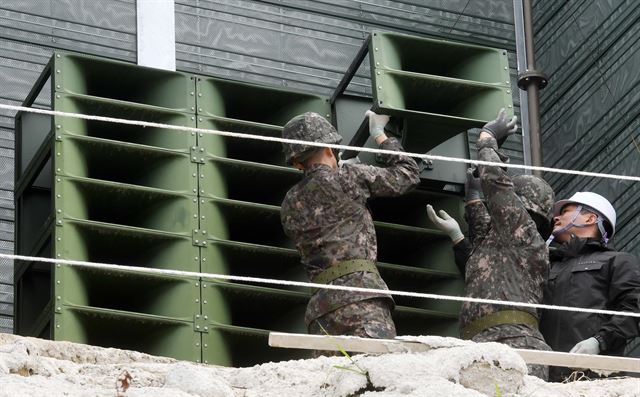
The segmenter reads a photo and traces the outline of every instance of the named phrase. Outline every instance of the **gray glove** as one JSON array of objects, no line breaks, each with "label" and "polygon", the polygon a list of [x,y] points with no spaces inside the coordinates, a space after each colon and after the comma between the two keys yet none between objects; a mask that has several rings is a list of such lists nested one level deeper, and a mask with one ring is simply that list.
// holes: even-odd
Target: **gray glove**
[{"label": "gray glove", "polygon": [[506,113],[506,111],[503,107],[499,112],[496,119],[485,124],[482,130],[487,132],[493,136],[496,140],[498,144],[500,148],[509,136],[515,134],[518,128],[517,121],[517,116],[514,116],[509,120]]},{"label": "gray glove", "polygon": [[464,238],[464,236],[457,221],[451,217],[448,213],[443,210],[439,211],[440,216],[436,215],[435,211],[431,205],[427,205],[427,213],[428,217],[435,226],[441,231],[447,234],[454,243],[456,243]]},{"label": "gray glove", "polygon": [[599,355],[600,351],[599,343],[597,339],[593,337],[591,337],[578,343],[568,352],[571,353],[586,354]]},{"label": "gray glove", "polygon": [[369,132],[370,136],[374,139],[383,134],[384,134],[384,128],[391,118],[387,115],[379,115],[369,110],[365,114],[369,119]]},{"label": "gray glove", "polygon": [[481,200],[481,191],[482,191],[480,178],[475,176],[474,175],[474,168],[468,168],[467,171],[465,185],[465,201],[468,202],[474,200]]}]

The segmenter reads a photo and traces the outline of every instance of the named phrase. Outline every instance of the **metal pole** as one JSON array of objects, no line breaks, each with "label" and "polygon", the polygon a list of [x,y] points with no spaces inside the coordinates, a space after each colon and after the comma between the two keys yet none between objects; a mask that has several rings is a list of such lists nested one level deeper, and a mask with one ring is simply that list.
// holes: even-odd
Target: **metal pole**
[{"label": "metal pole", "polygon": [[[519,74],[518,85],[521,89],[527,91],[529,128],[531,159],[532,166],[542,166],[542,151],[540,127],[539,90],[544,88],[547,84],[547,77],[535,68],[535,58],[533,38],[533,26],[531,0],[522,0],[523,24],[526,59],[526,68],[525,72]],[[534,170],[534,175],[541,176],[541,172]]]},{"label": "metal pole", "polygon": [[[522,4],[522,0],[513,0],[515,37],[516,45],[516,57],[518,74],[523,73],[527,68],[527,61],[524,38],[523,15]],[[522,137],[523,161],[525,165],[532,165],[531,156],[528,105],[528,97],[526,91],[519,90],[521,125]],[[525,174],[531,174],[531,170],[525,170]]]}]

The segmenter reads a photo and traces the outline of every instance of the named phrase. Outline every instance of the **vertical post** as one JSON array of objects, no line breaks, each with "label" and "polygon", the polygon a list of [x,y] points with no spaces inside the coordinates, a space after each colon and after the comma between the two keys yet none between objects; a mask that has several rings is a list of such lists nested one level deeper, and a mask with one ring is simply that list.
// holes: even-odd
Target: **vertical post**
[{"label": "vertical post", "polygon": [[[513,0],[514,20],[516,47],[517,69],[519,74],[523,73],[527,68],[527,59],[524,38],[523,13],[522,6],[522,0]],[[525,165],[532,165],[531,154],[528,103],[528,97],[526,92],[519,90],[521,124],[522,134],[522,145],[524,161]],[[523,170],[527,174],[531,174],[531,170]]]},{"label": "vertical post", "polygon": [[[540,126],[539,97],[539,90],[544,88],[547,84],[547,77],[535,68],[535,58],[533,38],[533,26],[531,0],[521,0],[522,12],[522,26],[524,33],[524,37],[526,60],[526,68],[524,72],[520,72],[518,78],[518,86],[523,90],[527,91],[529,138],[531,157],[531,164],[534,166],[542,166],[542,152]],[[541,176],[541,172],[534,171],[534,175]]]},{"label": "vertical post", "polygon": [[152,67],[167,70],[175,71],[176,66],[175,45],[175,11],[174,0],[137,0],[137,51],[138,65]]}]

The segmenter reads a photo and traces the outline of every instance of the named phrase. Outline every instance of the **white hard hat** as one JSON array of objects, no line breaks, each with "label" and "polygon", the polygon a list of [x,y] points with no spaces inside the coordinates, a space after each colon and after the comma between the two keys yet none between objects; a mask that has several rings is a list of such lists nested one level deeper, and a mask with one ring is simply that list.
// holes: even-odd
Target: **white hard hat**
[{"label": "white hard hat", "polygon": [[554,213],[554,217],[559,215],[563,207],[568,204],[577,204],[586,206],[598,212],[610,225],[612,229],[609,238],[612,238],[615,233],[616,221],[616,214],[615,210],[609,201],[604,197],[596,193],[590,192],[577,192],[568,199],[557,201],[554,205],[553,211]]}]

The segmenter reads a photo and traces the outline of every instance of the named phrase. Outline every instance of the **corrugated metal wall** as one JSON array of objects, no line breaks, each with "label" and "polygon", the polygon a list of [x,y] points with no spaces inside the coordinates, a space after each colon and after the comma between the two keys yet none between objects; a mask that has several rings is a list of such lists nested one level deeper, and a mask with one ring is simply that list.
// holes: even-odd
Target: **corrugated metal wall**
[{"label": "corrugated metal wall", "polygon": [[[410,0],[398,1],[376,0],[269,0],[263,1],[241,0],[176,0],[176,53],[178,69],[240,80],[251,81],[327,94],[333,91],[369,31],[374,28],[457,40],[508,49],[512,73],[515,89],[515,42],[513,24],[512,0],[491,1],[447,0]],[[134,62],[136,58],[136,0],[3,0],[0,4],[0,88],[0,102],[10,104],[21,104],[55,48],[64,49]],[[0,111],[0,252],[13,253],[13,144],[14,112]],[[0,332],[12,332],[12,263],[0,260]],[[366,95],[369,91],[368,70],[362,67],[347,92]],[[522,163],[521,141],[514,139],[507,147],[513,163]],[[44,93],[35,104],[46,108],[49,102],[48,93]],[[514,89],[514,103],[518,106],[518,92]]]},{"label": "corrugated metal wall", "polygon": [[[537,66],[549,75],[549,85],[541,95],[544,160],[546,166],[640,176],[640,2],[633,0],[622,1],[568,2],[539,0],[534,7]],[[586,190],[598,192],[611,200],[618,213],[618,231],[614,242],[615,248],[640,254],[640,183],[554,174],[549,178],[559,198],[565,198],[577,191]]]}]

